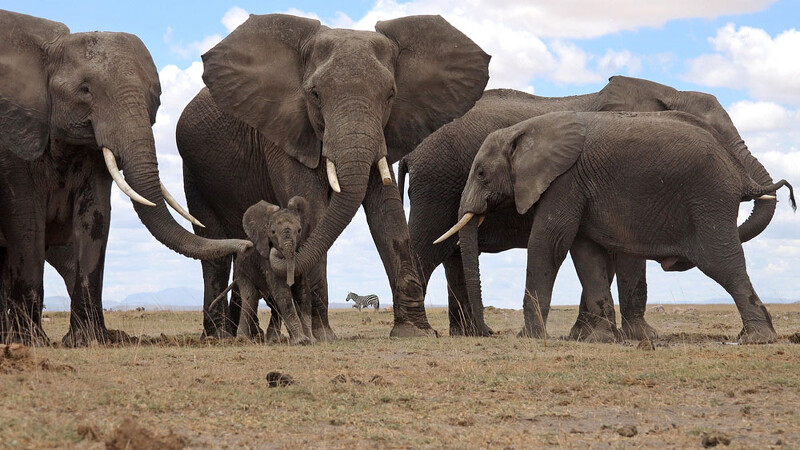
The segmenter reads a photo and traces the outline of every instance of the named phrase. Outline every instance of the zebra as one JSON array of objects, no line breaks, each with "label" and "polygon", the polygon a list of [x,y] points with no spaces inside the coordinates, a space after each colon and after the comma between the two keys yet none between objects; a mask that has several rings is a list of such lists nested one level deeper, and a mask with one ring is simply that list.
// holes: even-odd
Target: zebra
[{"label": "zebra", "polygon": [[379,309],[379,299],[377,295],[372,294],[365,296],[360,296],[352,292],[349,292],[345,302],[352,300],[356,303],[352,306],[360,311],[364,308],[372,306],[376,311]]}]

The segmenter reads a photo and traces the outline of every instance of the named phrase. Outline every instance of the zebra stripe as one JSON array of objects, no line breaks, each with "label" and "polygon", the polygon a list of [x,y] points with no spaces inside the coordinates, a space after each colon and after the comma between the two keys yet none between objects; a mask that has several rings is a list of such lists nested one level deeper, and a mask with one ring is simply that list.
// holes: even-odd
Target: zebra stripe
[{"label": "zebra stripe", "polygon": [[377,295],[372,294],[365,296],[360,296],[352,292],[349,292],[345,302],[352,300],[354,301],[353,307],[358,309],[359,311],[363,308],[370,307],[370,306],[377,310],[379,309],[379,299]]}]

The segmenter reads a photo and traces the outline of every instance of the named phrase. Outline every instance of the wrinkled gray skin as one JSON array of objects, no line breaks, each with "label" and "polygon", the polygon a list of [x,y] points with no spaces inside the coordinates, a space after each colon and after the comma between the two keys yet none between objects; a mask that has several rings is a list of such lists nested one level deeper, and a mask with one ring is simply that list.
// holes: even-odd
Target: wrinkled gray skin
[{"label": "wrinkled gray skin", "polygon": [[469,212],[490,217],[495,206],[512,203],[519,215],[533,210],[533,222],[529,236],[526,287],[523,305],[525,324],[520,336],[545,338],[552,288],[560,265],[570,250],[583,290],[590,319],[588,341],[614,341],[618,336],[608,279],[609,251],[655,260],[667,267],[685,261],[694,265],[725,288],[733,298],[744,322],[739,343],[766,343],[777,339],[769,314],[750,284],[736,222],[740,203],[774,192],[782,186],[789,186],[793,208],[795,204],[791,187],[783,180],[771,185],[759,185],[749,176],[743,165],[722,146],[716,132],[692,115],[676,112],[646,113],[591,113],[561,112],[540,116],[489,134],[475,158],[460,202],[459,217]]},{"label": "wrinkled gray skin", "polygon": [[[677,90],[651,81],[615,75],[604,89],[597,93],[569,97],[553,98],[542,97],[511,90],[488,90],[469,112],[433,133],[400,162],[399,179],[401,190],[407,171],[410,177],[408,193],[410,204],[409,227],[413,249],[418,260],[425,287],[434,269],[443,262],[447,279],[451,335],[488,335],[491,330],[483,323],[478,252],[496,253],[513,248],[526,248],[533,218],[531,212],[520,216],[512,206],[500,207],[477,229],[477,221],[466,227],[459,235],[434,246],[434,241],[456,222],[459,202],[474,156],[489,133],[529,118],[555,111],[649,111],[675,110],[691,113],[715,129],[724,145],[744,166],[750,175],[761,184],[769,184],[773,182],[761,164],[752,156],[729,117],[715,97],[705,93]],[[657,333],[644,319],[646,300],[645,260],[621,255],[612,255],[613,263],[609,271],[617,274],[623,334],[629,338],[655,337]],[[757,200],[752,215],[740,228],[740,238],[744,242],[759,234],[771,220],[775,207],[775,200]],[[585,327],[590,322],[582,295],[581,313],[570,334],[574,339],[591,332]],[[676,263],[669,270],[686,270],[692,266]],[[467,291],[478,293],[470,296]]]},{"label": "wrinkled gray skin", "polygon": [[[297,196],[291,199],[285,208],[262,201],[250,207],[243,216],[243,226],[247,235],[255,245],[246,257],[234,263],[234,281],[238,286],[242,301],[242,308],[236,336],[252,338],[258,334],[257,307],[260,298],[264,297],[273,311],[266,336],[270,340],[279,340],[281,321],[286,324],[291,344],[311,344],[314,340],[311,324],[311,300],[304,276],[295,274],[293,269],[296,250],[309,232],[306,216],[308,205],[303,197]],[[283,277],[272,270],[273,263],[280,259],[288,269]]]},{"label": "wrinkled gray skin", "polygon": [[131,34],[100,32],[71,34],[64,24],[6,11],[0,11],[0,226],[7,245],[3,262],[4,291],[0,329],[4,341],[48,342],[41,325],[44,262],[46,257],[64,277],[71,296],[70,329],[63,342],[73,346],[95,340],[108,341],[115,336],[107,330],[102,313],[102,279],[110,216],[111,179],[100,148],[111,149],[130,187],[157,206],[133,205],[140,219],[156,239],[175,251],[194,258],[217,258],[249,248],[247,240],[213,241],[197,237],[180,226],[168,212],[161,192],[152,128],[159,103],[160,87],[157,71],[147,50],[140,40]]},{"label": "wrinkled gray skin", "polygon": [[[296,256],[296,271],[304,274],[316,266],[322,278],[312,286],[315,337],[328,334],[325,254],[362,204],[374,240],[388,276],[393,295],[395,318],[392,336],[434,335],[424,312],[423,291],[410,250],[407,225],[398,190],[393,183],[384,186],[375,164],[386,155],[389,165],[405,155],[435,129],[466,112],[480,96],[488,79],[488,56],[468,38],[438,16],[415,16],[379,22],[375,32],[326,28],[315,20],[275,14],[251,17],[203,56],[206,86],[185,109],[177,128],[178,148],[185,162],[185,186],[190,212],[209,228],[194,230],[205,237],[242,237],[241,220],[245,208],[262,199],[279,205],[301,192],[308,200],[315,228]],[[235,298],[230,309],[222,302],[211,312],[207,308],[227,284],[230,260],[203,262],[205,289],[205,333],[212,335],[223,333],[225,318],[235,316]],[[334,193],[326,178],[326,162],[334,162],[342,192]]]}]

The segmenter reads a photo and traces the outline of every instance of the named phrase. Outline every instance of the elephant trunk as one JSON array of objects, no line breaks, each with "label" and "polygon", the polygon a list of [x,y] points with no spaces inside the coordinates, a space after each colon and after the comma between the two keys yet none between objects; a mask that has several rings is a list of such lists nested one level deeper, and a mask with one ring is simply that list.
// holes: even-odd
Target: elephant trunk
[{"label": "elephant trunk", "polygon": [[[739,227],[739,236],[741,242],[746,242],[763,232],[773,217],[776,207],[777,199],[755,199],[753,209],[750,215]],[[772,178],[763,166],[751,153],[745,143],[738,134],[733,138],[729,147],[733,149],[733,155],[741,162],[749,176],[757,183],[762,186],[774,184]]]},{"label": "elephant trunk", "polygon": [[293,241],[283,243],[281,251],[283,255],[286,262],[286,282],[288,286],[293,286],[295,282],[295,249],[296,247]]},{"label": "elephant trunk", "polygon": [[296,270],[300,273],[305,273],[325,255],[336,239],[350,222],[360,206],[365,196],[372,164],[380,144],[383,140],[382,134],[374,136],[360,132],[355,132],[351,134],[325,140],[323,144],[323,156],[334,163],[340,191],[333,193],[327,209],[312,232],[302,245],[296,257]]},{"label": "elephant trunk", "polygon": [[128,185],[137,193],[156,206],[133,202],[134,207],[141,221],[158,241],[176,252],[195,259],[213,259],[242,251],[252,245],[249,241],[237,240],[211,240],[199,237],[189,232],[179,225],[168,211],[162,191],[159,175],[153,133],[145,105],[129,104],[120,110],[128,112],[117,116],[122,119],[117,125],[100,120],[94,123],[98,146],[108,148],[119,163]]},{"label": "elephant trunk", "polygon": [[[479,220],[470,220],[459,232],[460,245],[462,257],[463,268],[469,303],[471,310],[472,323],[475,329],[473,331],[475,335],[486,335],[491,334],[484,320],[484,309],[482,299],[480,272],[479,265],[478,232]],[[471,330],[464,330],[469,333]]]}]

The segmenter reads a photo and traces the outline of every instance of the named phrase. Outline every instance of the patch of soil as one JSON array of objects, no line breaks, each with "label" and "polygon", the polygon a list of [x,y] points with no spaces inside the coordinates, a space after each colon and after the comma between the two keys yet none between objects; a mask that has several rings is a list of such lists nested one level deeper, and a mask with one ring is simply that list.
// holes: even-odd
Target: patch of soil
[{"label": "patch of soil", "polygon": [[186,438],[176,434],[170,429],[165,435],[160,437],[140,425],[133,418],[126,418],[120,424],[111,434],[105,442],[107,450],[139,449],[146,450],[177,450],[185,448],[188,443]]},{"label": "patch of soil", "polygon": [[789,338],[788,338],[790,342],[796,344],[800,344],[800,332],[797,332],[789,336]]},{"label": "patch of soil", "polygon": [[32,355],[30,349],[20,344],[14,344],[6,345],[0,344],[0,374],[16,373],[36,370],[40,370],[62,372],[75,370],[72,366],[52,363],[48,360],[43,358],[37,358]]}]

